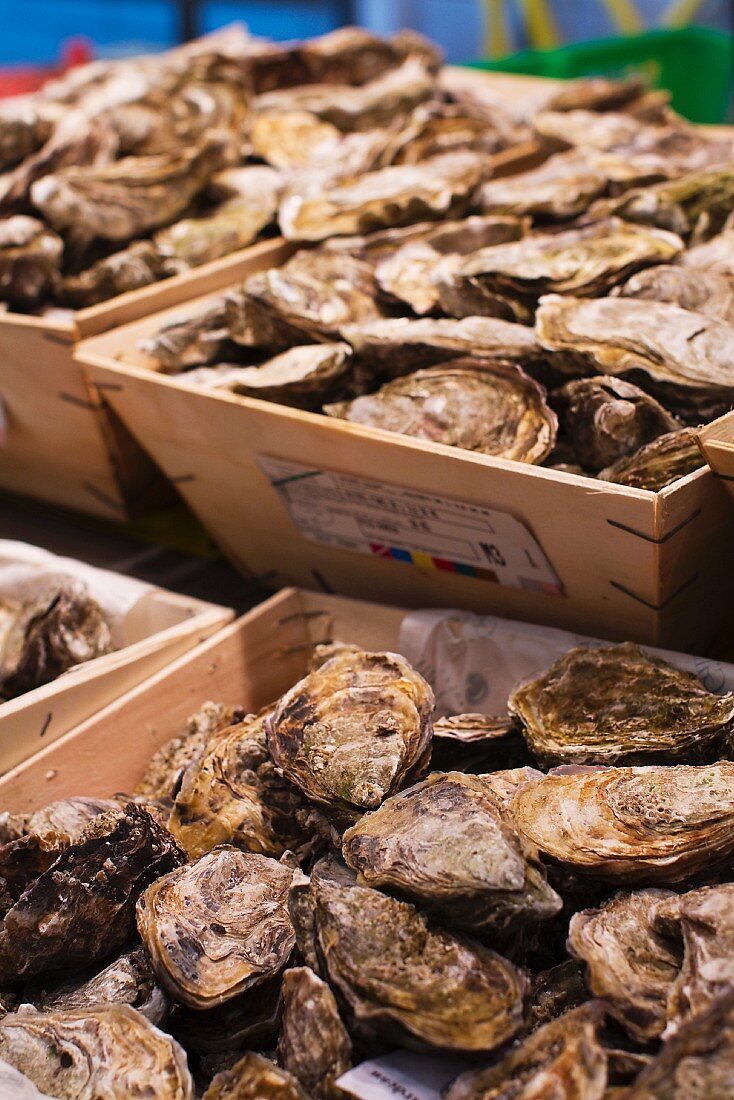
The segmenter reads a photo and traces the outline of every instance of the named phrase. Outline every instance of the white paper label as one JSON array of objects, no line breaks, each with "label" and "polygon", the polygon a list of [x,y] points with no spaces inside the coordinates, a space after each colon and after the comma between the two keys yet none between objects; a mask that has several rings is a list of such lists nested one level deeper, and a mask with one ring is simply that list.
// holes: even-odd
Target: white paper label
[{"label": "white paper label", "polygon": [[564,594],[562,585],[541,547],[524,523],[506,512],[362,478],[260,455],[256,461],[280,496],[296,528],[304,538],[317,543],[408,563],[423,569],[435,569],[483,579],[506,586],[560,596]]},{"label": "white paper label", "polygon": [[468,1064],[456,1060],[417,1054],[406,1051],[398,1051],[390,1055],[364,1062],[342,1075],[337,1081],[338,1086],[359,1100],[440,1100],[442,1090],[462,1072],[469,1068]]}]

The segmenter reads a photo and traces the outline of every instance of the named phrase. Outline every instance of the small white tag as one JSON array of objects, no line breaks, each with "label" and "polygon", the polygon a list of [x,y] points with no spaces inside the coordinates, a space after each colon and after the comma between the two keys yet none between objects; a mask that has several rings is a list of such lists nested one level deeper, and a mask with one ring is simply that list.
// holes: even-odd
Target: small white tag
[{"label": "small white tag", "polygon": [[338,1086],[359,1100],[431,1100],[440,1100],[442,1090],[461,1073],[469,1068],[468,1063],[456,1060],[412,1053],[407,1051],[398,1051],[390,1055],[364,1062],[342,1075],[336,1082]]},{"label": "small white tag", "polygon": [[358,477],[259,455],[258,464],[279,494],[299,534],[310,541],[407,563],[422,569],[433,569],[477,578],[507,586],[558,596],[564,595],[562,584],[539,544],[524,523],[508,513],[489,508]]}]

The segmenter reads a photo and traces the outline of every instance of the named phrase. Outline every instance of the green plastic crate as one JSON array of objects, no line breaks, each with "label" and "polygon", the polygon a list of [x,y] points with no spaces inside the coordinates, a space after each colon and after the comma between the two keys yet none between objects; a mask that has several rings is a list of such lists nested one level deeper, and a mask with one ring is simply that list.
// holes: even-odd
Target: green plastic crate
[{"label": "green plastic crate", "polygon": [[501,59],[471,63],[471,67],[491,71],[503,71],[555,78],[574,78],[593,75],[623,76],[638,72],[647,76],[652,86],[671,90],[673,108],[692,122],[714,124],[728,120],[734,62],[734,36],[702,27],[653,30],[634,35],[575,43],[552,50],[526,50]]}]

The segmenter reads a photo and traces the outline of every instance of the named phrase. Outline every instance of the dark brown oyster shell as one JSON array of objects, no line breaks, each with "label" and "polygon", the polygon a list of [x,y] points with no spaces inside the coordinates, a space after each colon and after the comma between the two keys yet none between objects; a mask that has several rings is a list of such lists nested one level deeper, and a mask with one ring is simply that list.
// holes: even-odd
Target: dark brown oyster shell
[{"label": "dark brown oyster shell", "polygon": [[158,1025],[167,1013],[168,1005],[166,997],[157,985],[149,963],[142,948],[137,948],[121,955],[100,970],[86,977],[76,976],[51,986],[35,984],[27,986],[24,992],[24,999],[34,1004],[38,1010],[43,1012],[76,1011],[105,1004],[127,1004],[136,1009],[152,1023]]},{"label": "dark brown oyster shell", "polygon": [[214,1008],[204,1010],[175,1005],[166,1026],[178,1041],[189,1051],[206,1055],[221,1055],[225,1052],[270,1046],[277,1037],[282,1007],[281,994],[281,976],[277,975]]},{"label": "dark brown oyster shell", "polygon": [[286,905],[294,870],[269,858],[224,845],[202,856],[198,861],[157,879],[139,899],[137,909],[138,928],[161,984],[175,1000],[198,1010],[215,1007],[275,975],[284,967],[294,946],[294,935]]},{"label": "dark brown oyster shell", "polygon": [[680,265],[660,265],[638,272],[619,288],[620,296],[650,301],[668,302],[689,310],[717,318],[730,324],[734,324],[734,277],[703,267],[687,267]]},{"label": "dark brown oyster shell", "polygon": [[558,420],[547,404],[541,387],[515,364],[478,359],[459,358],[388,382],[375,393],[362,396],[348,402],[326,406],[324,412],[352,422],[503,458],[532,463],[542,462],[553,448]]},{"label": "dark brown oyster shell", "polygon": [[539,1100],[546,1098],[556,1100],[604,1100],[607,1082],[607,1055],[596,1034],[604,1016],[603,1006],[598,1002],[589,1002],[549,1022],[518,1043],[496,1064],[486,1069],[471,1070],[457,1078],[445,1093],[445,1100]]},{"label": "dark brown oyster shell", "polygon": [[65,276],[59,283],[56,297],[61,304],[75,309],[89,307],[113,297],[151,284],[166,276],[165,264],[155,245],[147,241],[139,241],[122,250],[100,260],[78,274]]},{"label": "dark brown oyster shell", "polygon": [[462,714],[434,719],[434,733],[432,747],[432,767],[439,771],[486,772],[521,765],[530,760],[527,748],[513,720],[508,716],[494,716],[482,714]]},{"label": "dark brown oyster shell", "polygon": [[709,238],[721,229],[734,204],[734,167],[730,164],[687,173],[678,178],[631,190],[614,200],[601,200],[605,211],[611,209],[619,216],[629,221],[659,227],[687,237],[693,234],[699,239]]},{"label": "dark brown oyster shell", "polygon": [[562,770],[520,789],[511,806],[516,828],[530,839],[544,855],[568,869],[608,881],[635,884],[682,884],[729,863],[734,852],[734,764],[727,762],[701,766],[609,767]]},{"label": "dark brown oyster shell", "polygon": [[619,460],[599,473],[598,479],[656,492],[706,465],[706,461],[701,452],[697,442],[697,431],[692,428],[683,428],[659,437],[633,454]]},{"label": "dark brown oyster shell", "polygon": [[8,1015],[0,1023],[0,1057],[24,1074],[44,1093],[59,1100],[74,1100],[123,1096],[136,1097],[155,1096],[156,1100],[194,1100],[194,1090],[184,1051],[170,1036],[159,1030],[129,1005],[115,1004],[74,1011],[33,1012],[25,1011]]},{"label": "dark brown oyster shell", "polygon": [[533,1030],[557,1018],[588,1001],[591,995],[584,976],[584,965],[576,959],[569,959],[537,974],[533,979],[528,1008],[528,1029]]},{"label": "dark brown oyster shell", "polygon": [[306,966],[287,970],[283,979],[283,1015],[278,1046],[278,1058],[283,1067],[295,1077],[314,1100],[340,1100],[345,1094],[334,1082],[352,1066],[352,1043],[341,1019],[335,998],[329,986]]},{"label": "dark brown oyster shell", "polygon": [[35,218],[19,214],[0,221],[0,295],[12,308],[27,309],[35,307],[52,292],[60,275],[63,250],[63,242],[58,235]]},{"label": "dark brown oyster shell", "polygon": [[319,969],[349,1012],[350,1030],[368,1038],[378,1034],[390,1043],[421,1050],[474,1053],[494,1051],[520,1030],[523,1022],[523,1001],[526,990],[525,974],[501,956],[477,943],[432,928],[412,905],[387,897],[377,891],[321,877],[313,880],[310,887],[298,886],[292,894],[291,904],[311,910],[312,932],[308,934],[308,922],[295,915],[299,949],[306,958],[316,950]]},{"label": "dark brown oyster shell", "polygon": [[521,722],[525,738],[541,765],[637,763],[659,760],[693,763],[716,755],[734,719],[734,694],[720,696],[709,692],[694,674],[677,669],[659,658],[649,656],[632,643],[596,648],[578,647],[567,652],[548,671],[517,686],[509,698],[509,711]]},{"label": "dark brown oyster shell", "polygon": [[587,964],[590,986],[594,994],[602,999],[609,1013],[638,1041],[644,1043],[661,1035],[666,1025],[669,990],[679,974],[681,959],[674,941],[661,935],[656,929],[656,914],[668,899],[677,897],[668,890],[649,889],[615,895],[598,909],[581,910],[572,917],[569,928],[568,950]]},{"label": "dark brown oyster shell", "polygon": [[591,201],[604,194],[608,185],[605,174],[595,169],[587,159],[574,151],[554,155],[538,167],[504,178],[490,179],[483,185],[480,198],[481,209],[486,213],[531,214],[535,217],[563,220],[572,218],[585,212]]},{"label": "dark brown oyster shell", "polygon": [[285,776],[315,802],[349,817],[379,806],[384,799],[420,775],[427,767],[430,751],[434,697],[430,686],[400,655],[364,652],[335,655],[292,687],[279,702],[267,725],[268,745],[273,759]]},{"label": "dark brown oyster shell", "polygon": [[434,773],[421,783],[386,800],[377,811],[365,815],[343,836],[343,854],[347,863],[358,872],[360,883],[397,893],[416,903],[443,922],[483,936],[491,934],[505,941],[513,929],[555,916],[561,909],[561,900],[548,884],[533,845],[525,845],[498,808],[496,796],[481,777],[454,773]]},{"label": "dark brown oyster shell", "polygon": [[292,1075],[263,1056],[251,1051],[232,1067],[217,1074],[213,1079],[203,1096],[203,1100],[309,1100],[309,1098]]},{"label": "dark brown oyster shell", "polygon": [[41,104],[27,98],[19,99],[13,97],[4,99],[0,116],[0,170],[5,171],[37,151],[50,137],[53,127],[52,114],[44,112]]},{"label": "dark brown oyster shell", "polygon": [[252,715],[212,737],[202,753],[186,769],[170,816],[169,829],[191,859],[197,859],[219,844],[229,844],[278,859],[288,850],[302,849],[310,839],[299,823],[299,815],[304,818],[307,810],[300,792],[281,776],[270,759],[264,729],[266,713]]},{"label": "dark brown oyster shell", "polygon": [[656,401],[636,386],[619,378],[600,376],[592,378],[573,380],[554,394],[553,404],[561,416],[565,432],[582,467],[593,473],[609,466],[662,435],[680,428],[679,422]]},{"label": "dark brown oyster shell", "polygon": [[84,583],[72,580],[41,592],[18,609],[0,651],[0,694],[6,698],[15,697],[53,680],[69,668],[109,652],[112,648],[110,630],[101,608],[89,594]]},{"label": "dark brown oyster shell", "polygon": [[69,972],[102,960],[123,946],[134,930],[136,899],[150,882],[179,864],[184,857],[170,835],[158,825],[146,811],[129,803],[123,811],[99,815],[89,825],[78,841],[62,852],[50,868],[37,877],[6,915],[0,936],[0,972],[17,979],[52,971]]}]

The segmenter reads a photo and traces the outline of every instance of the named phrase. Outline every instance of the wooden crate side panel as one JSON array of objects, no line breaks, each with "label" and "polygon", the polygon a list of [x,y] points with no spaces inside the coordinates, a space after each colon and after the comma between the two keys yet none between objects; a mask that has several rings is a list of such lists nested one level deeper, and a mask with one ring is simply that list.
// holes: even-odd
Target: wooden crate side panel
[{"label": "wooden crate side panel", "polygon": [[[600,620],[626,636],[644,636],[650,625],[655,590],[653,533],[654,496],[500,462],[375,432],[270,405],[194,393],[177,383],[142,372],[102,367],[96,359],[89,369],[93,383],[102,385],[106,396],[236,564],[275,585],[290,583],[366,597],[379,590],[387,599],[412,605],[462,606],[598,632]],[[254,461],[258,452],[511,512],[531,528],[566,588],[568,599],[546,596],[463,577],[316,545],[298,536],[278,496]]]}]

